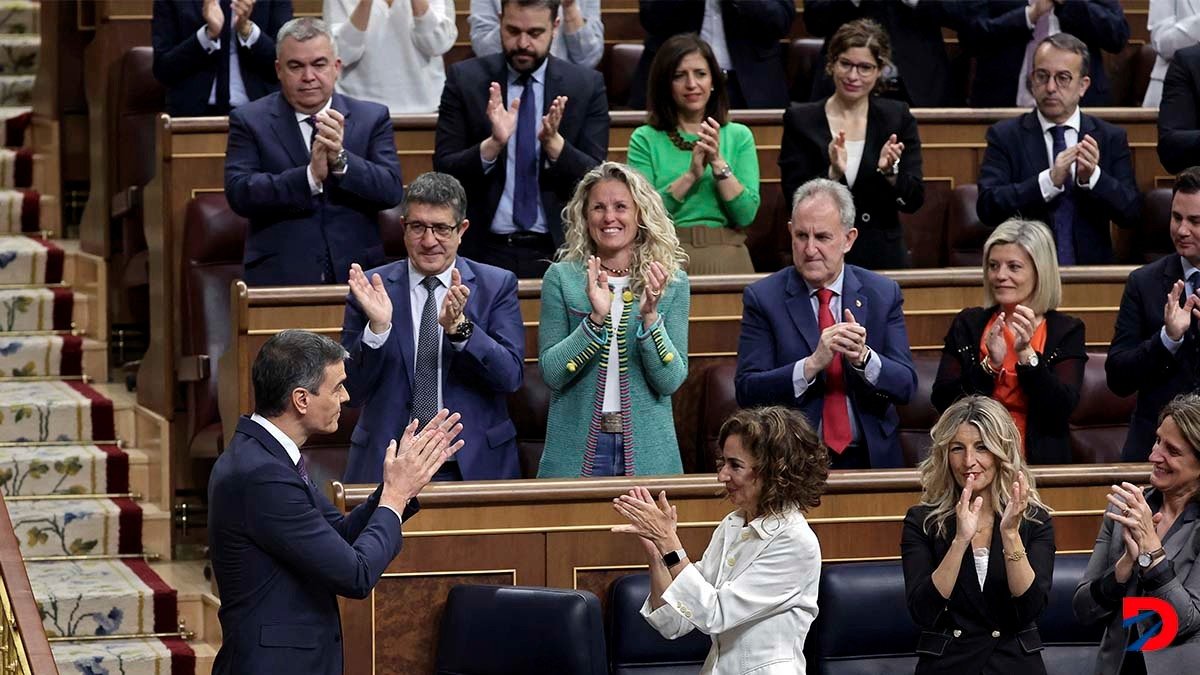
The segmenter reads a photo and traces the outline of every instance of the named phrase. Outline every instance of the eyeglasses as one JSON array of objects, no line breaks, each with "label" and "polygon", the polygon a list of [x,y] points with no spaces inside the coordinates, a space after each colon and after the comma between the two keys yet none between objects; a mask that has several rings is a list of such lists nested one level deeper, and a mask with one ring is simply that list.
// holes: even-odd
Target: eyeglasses
[{"label": "eyeglasses", "polygon": [[852,70],[856,70],[859,75],[863,77],[869,77],[877,72],[879,68],[878,64],[870,63],[855,63],[844,58],[840,58],[835,61],[835,65],[838,71],[843,74],[847,74]]},{"label": "eyeglasses", "polygon": [[[1075,78],[1069,71],[1061,71],[1053,74],[1053,78],[1057,86],[1061,88],[1069,87]],[[1034,71],[1031,75],[1032,81],[1039,86],[1044,86],[1049,82],[1051,75],[1048,71],[1040,69]]]},{"label": "eyeglasses", "polygon": [[440,241],[445,241],[451,238],[458,230],[458,226],[441,223],[428,224],[414,221],[415,222],[406,222],[405,227],[407,233],[412,236],[419,238],[423,237],[427,230],[432,231],[436,239]]}]

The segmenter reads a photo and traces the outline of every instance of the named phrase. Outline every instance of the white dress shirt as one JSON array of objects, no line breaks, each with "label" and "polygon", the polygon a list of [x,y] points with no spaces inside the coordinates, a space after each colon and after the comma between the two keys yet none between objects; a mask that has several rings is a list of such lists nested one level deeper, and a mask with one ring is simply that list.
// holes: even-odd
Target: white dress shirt
[{"label": "white dress shirt", "polygon": [[[517,128],[515,127],[506,144],[505,185],[490,226],[490,231],[497,234],[513,234],[519,229],[513,221],[513,213],[515,182]],[[544,106],[544,95],[548,58],[540,67],[531,74],[533,81],[535,120],[534,129],[535,133],[540,132]],[[511,68],[505,68],[508,74],[507,91],[507,102],[510,107],[514,99],[522,98],[523,88],[517,81],[522,76]],[[537,215],[535,223],[528,231],[540,233],[548,233],[548,227],[539,192],[537,200]],[[485,175],[495,169],[497,158],[490,161],[483,160],[481,155],[482,168]],[[541,141],[535,137],[535,152],[541,165]],[[530,103],[522,99],[520,110]]]},{"label": "white dress shirt", "polygon": [[[827,286],[833,293],[830,303],[830,310],[836,324],[843,322],[842,301],[845,265],[833,282]],[[800,398],[815,381],[804,379],[804,368],[808,357],[796,362],[793,368],[793,388],[795,397]],[[876,385],[881,373],[881,360],[871,351],[863,368],[858,370],[869,384]],[[853,442],[860,442],[862,438],[862,431],[847,389],[846,403],[851,426]],[[817,295],[818,288],[811,286],[805,281],[813,311],[819,327],[819,299]],[[846,360],[845,364],[850,367],[855,367]],[[821,431],[821,424],[818,424],[818,435]],[[854,317],[858,320],[862,317]]]},{"label": "white dress shirt", "polygon": [[817,612],[817,595],[821,564],[820,544],[800,511],[791,509],[781,515],[756,518],[747,525],[739,512],[731,513],[718,525],[701,560],[685,567],[663,593],[664,605],[651,611],[648,597],[640,612],[659,633],[671,640],[698,629],[712,638],[713,644],[701,671],[702,675],[794,675],[805,672],[804,641]]},{"label": "white dress shirt", "polygon": [[[237,107],[249,102],[240,70],[240,60],[236,46],[231,39],[227,46],[230,51],[229,60],[229,102],[231,107]],[[210,40],[207,34],[207,25],[203,25],[197,32],[197,37],[201,47],[211,54],[222,48],[220,37],[216,40]],[[252,23],[252,28],[248,38],[242,39],[239,34],[236,39],[243,47],[250,48],[255,44],[261,35],[261,31],[257,24]],[[208,105],[215,105],[217,101],[217,81],[215,77],[208,101]],[[223,28],[223,32],[236,33],[234,26],[228,25]]]},{"label": "white dress shirt", "polygon": [[[1065,191],[1065,183],[1062,187],[1054,185],[1050,176],[1055,159],[1053,151],[1053,137],[1050,130],[1057,125],[1045,117],[1040,110],[1035,110],[1036,114],[1043,132],[1043,136],[1050,167],[1039,174],[1038,179],[1040,190],[1044,201],[1049,202]],[[1078,143],[1081,118],[1081,112],[1078,105],[1074,112],[1063,124],[1066,128],[1064,134],[1066,148],[1070,148]],[[1076,187],[1090,190],[1096,185],[1101,174],[1101,169],[1098,164],[1093,171],[1090,180],[1085,184],[1076,183]],[[1072,163],[1069,168],[1071,181],[1075,181],[1076,164]],[[1102,154],[1105,149],[1101,148]]]},{"label": "white dress shirt", "polygon": [[705,7],[700,34],[700,38],[709,44],[720,67],[725,70],[732,70],[733,66],[727,45],[720,0],[705,0]]}]

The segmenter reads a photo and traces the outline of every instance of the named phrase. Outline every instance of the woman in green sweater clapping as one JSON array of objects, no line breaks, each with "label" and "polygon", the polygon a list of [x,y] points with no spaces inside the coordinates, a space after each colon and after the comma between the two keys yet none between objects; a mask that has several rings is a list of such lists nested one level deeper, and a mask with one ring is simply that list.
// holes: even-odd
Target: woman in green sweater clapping
[{"label": "woman in green sweater clapping", "polygon": [[622,164],[607,161],[584,176],[563,213],[565,242],[543,279],[539,333],[539,366],[551,394],[545,446],[537,476],[558,477],[678,474],[683,470],[674,428],[671,397],[687,376],[687,346],[690,293],[687,275],[681,270],[687,259],[657,192],[641,175]]},{"label": "woman in green sweater clapping", "polygon": [[647,177],[661,197],[675,224],[682,247],[689,256],[689,275],[750,273],[754,271],[742,231],[753,222],[760,206],[758,157],[753,136],[748,127],[730,121],[724,76],[710,46],[694,34],[679,34],[665,41],[651,64],[647,88],[647,124],[635,129],[629,142],[628,163]]}]

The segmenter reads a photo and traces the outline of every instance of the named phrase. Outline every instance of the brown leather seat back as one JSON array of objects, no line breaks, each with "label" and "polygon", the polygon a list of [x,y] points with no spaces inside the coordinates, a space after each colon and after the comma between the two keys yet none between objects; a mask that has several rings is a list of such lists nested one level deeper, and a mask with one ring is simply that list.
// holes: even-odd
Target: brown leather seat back
[{"label": "brown leather seat back", "polygon": [[928,455],[931,442],[929,431],[941,416],[931,403],[931,389],[936,376],[941,357],[941,350],[924,350],[913,352],[913,360],[917,375],[917,387],[909,403],[897,407],[900,422],[898,430],[902,452],[906,466],[915,466]]},{"label": "brown leather seat back", "polygon": [[978,197],[978,187],[972,183],[955,187],[950,201],[946,244],[947,254],[947,265],[952,267],[967,266],[979,266],[982,262],[982,247],[993,229],[981,224],[975,207]]},{"label": "brown leather seat back", "polygon": [[736,365],[736,357],[726,357],[708,367],[704,375],[704,393],[703,412],[700,426],[703,436],[698,448],[698,460],[703,459],[705,463],[696,470],[703,472],[715,470],[715,458],[720,450],[718,446],[720,428],[726,419],[739,409],[736,399],[735,383]]},{"label": "brown leather seat back", "polygon": [[939,180],[924,182],[924,201],[920,209],[912,214],[899,213],[899,218],[904,228],[905,241],[910,254],[911,266],[915,268],[939,268],[945,266],[945,243],[947,235],[949,207],[951,197],[951,182]]},{"label": "brown leather seat back", "polygon": [[1100,463],[1119,462],[1128,431],[1129,421],[1134,407],[1135,397],[1118,397],[1107,388],[1105,371],[1106,353],[1102,351],[1089,351],[1079,402],[1070,419],[1070,436],[1073,463]]},{"label": "brown leather seat back", "polygon": [[[241,276],[244,244],[248,222],[230,209],[222,193],[202,193],[190,201],[185,214],[182,250],[180,314],[181,318],[181,356],[208,355],[208,377],[187,385],[189,415],[188,440],[194,456],[211,456],[219,446],[221,435],[218,402],[217,364],[220,356],[228,348],[231,334],[230,309],[230,284]],[[198,447],[195,441],[203,431],[206,447]]]},{"label": "brown leather seat back", "polygon": [[609,101],[618,104],[620,108],[629,108],[626,104],[629,99],[632,79],[644,49],[644,45],[640,43],[619,43],[613,45],[609,54],[606,82],[607,92]]},{"label": "brown leather seat back", "polygon": [[1175,252],[1170,233],[1172,194],[1171,188],[1156,188],[1146,193],[1143,202],[1142,215],[1136,237],[1140,252],[1142,263],[1148,263]]},{"label": "brown leather seat back", "polygon": [[788,233],[789,207],[778,185],[763,183],[760,189],[760,206],[755,219],[746,232],[747,237],[746,244],[751,256],[756,272],[765,273],[774,272],[791,263],[790,238]]},{"label": "brown leather seat back", "polygon": [[404,225],[402,215],[402,204],[383,211],[378,214],[378,221],[386,259],[390,262],[406,257],[407,253],[404,243]]},{"label": "brown leather seat back", "polygon": [[786,71],[792,100],[799,101],[808,101],[811,95],[815,69],[820,60],[823,40],[818,38],[794,38],[789,44],[786,56]]},{"label": "brown leather seat back", "polygon": [[535,362],[526,362],[524,366],[524,380],[521,388],[508,397],[508,410],[517,432],[516,436],[522,478],[536,478],[541,456],[544,449],[550,397],[550,391],[545,384],[541,374],[539,365]]}]

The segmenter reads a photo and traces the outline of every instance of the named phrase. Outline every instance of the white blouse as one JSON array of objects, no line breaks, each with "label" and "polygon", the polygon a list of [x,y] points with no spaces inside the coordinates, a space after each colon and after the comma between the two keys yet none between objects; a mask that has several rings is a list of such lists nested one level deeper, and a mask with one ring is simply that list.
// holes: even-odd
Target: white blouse
[{"label": "white blouse", "polygon": [[392,114],[437,112],[445,79],[443,56],[453,46],[458,34],[453,0],[429,0],[429,9],[420,17],[413,17],[410,0],[393,0],[390,7],[385,0],[373,0],[366,31],[359,31],[348,20],[359,0],[324,0],[324,18],[331,26],[343,68],[335,89],[345,95],[386,105]]},{"label": "white blouse", "polygon": [[845,177],[848,187],[853,188],[863,157],[865,145],[865,140],[860,141],[846,141],[847,163]]},{"label": "white blouse", "polygon": [[[618,342],[616,336],[624,307],[623,292],[629,284],[629,276],[620,277],[609,276],[608,280],[613,292],[613,299],[610,312],[612,330],[610,336],[607,363],[604,399],[602,412],[621,412],[619,376],[619,368],[620,364]],[[633,346],[628,340],[627,335],[627,346]]]},{"label": "white blouse", "polygon": [[640,612],[662,636],[673,640],[696,628],[712,637],[713,643],[700,674],[705,675],[792,675],[805,672],[804,643],[811,624],[817,614],[817,596],[821,563],[820,547],[817,538],[798,509],[777,516],[765,516],[746,523],[738,512],[731,513],[718,525],[701,560],[684,568],[663,594],[664,605],[651,612],[648,598]]},{"label": "white blouse", "polygon": [[1158,107],[1160,103],[1164,78],[1170,62],[1177,50],[1200,43],[1200,0],[1150,0],[1148,15],[1148,29],[1150,36],[1150,43],[1157,55],[1143,103],[1143,107]]}]

